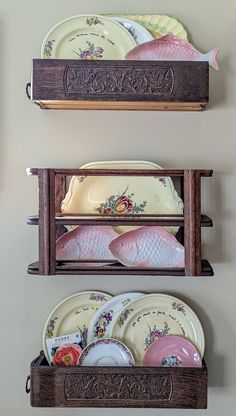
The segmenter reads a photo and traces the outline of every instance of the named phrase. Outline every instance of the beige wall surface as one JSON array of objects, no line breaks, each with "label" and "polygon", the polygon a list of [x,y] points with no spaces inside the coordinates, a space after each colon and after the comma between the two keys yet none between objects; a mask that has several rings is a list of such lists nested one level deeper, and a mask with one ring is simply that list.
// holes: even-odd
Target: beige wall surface
[{"label": "beige wall surface", "polygon": [[[236,152],[235,135],[236,107],[236,4],[234,0],[207,0],[189,1],[153,0],[137,1],[78,0],[62,1],[0,0],[0,169],[1,267],[0,316],[1,321],[0,416],[57,415],[102,415],[121,416],[161,415],[206,414],[210,416],[235,416],[236,398],[236,370],[235,347],[236,343],[235,310],[236,277],[235,273],[236,221],[236,171],[235,156]],[[76,167],[91,160],[136,159],[151,160],[170,168],[213,168],[215,172],[214,179],[204,179],[203,194],[204,211],[214,218],[214,229],[204,230],[204,252],[214,265],[216,278],[101,277],[29,277],[26,272],[27,264],[35,260],[37,255],[37,229],[26,225],[26,217],[37,212],[37,179],[25,176],[25,167]],[[38,353],[41,347],[41,336],[44,322],[51,309],[66,296],[80,290],[95,288],[116,294],[131,289],[172,293],[187,301],[194,309],[202,321],[206,337],[206,358],[209,369],[209,405],[207,411],[138,409],[67,409],[30,409],[29,400],[24,391],[24,385],[30,362]],[[42,111],[27,100],[25,94],[25,84],[29,81],[31,58],[40,56],[40,45],[48,30],[59,21],[74,14],[106,12],[166,13],[174,16],[185,24],[195,45],[203,51],[208,51],[214,47],[222,48],[219,56],[220,72],[210,70],[210,106],[205,112],[199,113],[63,111]]]}]

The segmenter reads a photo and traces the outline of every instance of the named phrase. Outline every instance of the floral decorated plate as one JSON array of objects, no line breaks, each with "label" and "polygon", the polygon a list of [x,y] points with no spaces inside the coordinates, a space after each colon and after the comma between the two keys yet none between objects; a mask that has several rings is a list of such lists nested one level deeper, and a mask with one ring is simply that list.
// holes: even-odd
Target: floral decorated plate
[{"label": "floral decorated plate", "polygon": [[64,20],[60,22],[49,31],[43,42],[41,50],[41,57],[49,59],[85,59],[89,60],[106,59],[122,60],[128,51],[132,49],[136,44],[135,40],[127,30],[120,24],[106,17],[94,15],[79,15]]},{"label": "floral decorated plate", "polygon": [[110,338],[114,324],[117,318],[120,314],[123,309],[127,307],[127,305],[135,299],[144,295],[143,293],[130,292],[115,296],[106,302],[95,314],[91,320],[88,329],[88,337],[87,335],[88,342],[92,342],[95,339]]},{"label": "floral decorated plate", "polygon": [[134,21],[123,17],[117,16],[110,16],[111,19],[119,23],[126,28],[134,39],[137,45],[154,39],[152,35],[145,27]]},{"label": "floral decorated plate", "polygon": [[131,352],[129,350],[123,343],[117,340],[109,338],[105,338],[96,340],[91,343],[85,348],[81,354],[79,359],[78,364],[82,366],[134,366],[135,362]]},{"label": "floral decorated plate", "polygon": [[177,298],[163,294],[149,294],[135,300],[126,307],[120,314],[113,328],[112,337],[125,343],[134,355],[136,365],[142,365],[145,354],[148,348],[156,338],[162,337],[168,335],[176,335],[184,337],[190,341],[197,348],[202,358],[204,353],[205,343],[203,330],[199,319],[189,306]]},{"label": "floral decorated plate", "polygon": [[145,354],[143,362],[143,366],[170,367],[202,367],[202,361],[199,353],[194,345],[186,339],[182,337],[178,336],[170,335],[166,335],[168,336],[158,338],[150,345]]},{"label": "floral decorated plate", "polygon": [[176,19],[167,15],[160,15],[155,14],[151,15],[123,15],[121,16],[135,21],[143,26],[148,30],[149,30],[154,38],[158,38],[164,35],[168,34],[172,34],[180,37],[185,40],[188,40],[187,32],[182,24]]},{"label": "floral decorated plate", "polygon": [[[82,214],[80,213],[107,215],[113,214],[119,216],[119,215],[142,214],[183,214],[183,203],[176,191],[170,177],[157,177],[99,176],[73,176],[70,182],[68,191],[61,205],[62,212],[70,214]],[[159,165],[146,161],[104,161],[88,163],[80,168],[82,169],[162,169]],[[127,231],[135,227],[120,226],[115,228],[119,232]],[[178,227],[167,227],[168,231],[175,235],[178,230]]]},{"label": "floral decorated plate", "polygon": [[43,347],[45,356],[50,364],[50,361],[47,350],[46,339],[74,333],[79,331],[81,335],[81,344],[83,348],[87,345],[87,330],[91,319],[98,309],[107,301],[111,299],[111,295],[101,292],[89,291],[87,292],[80,292],[66,298],[55,307],[48,317],[43,332]]}]

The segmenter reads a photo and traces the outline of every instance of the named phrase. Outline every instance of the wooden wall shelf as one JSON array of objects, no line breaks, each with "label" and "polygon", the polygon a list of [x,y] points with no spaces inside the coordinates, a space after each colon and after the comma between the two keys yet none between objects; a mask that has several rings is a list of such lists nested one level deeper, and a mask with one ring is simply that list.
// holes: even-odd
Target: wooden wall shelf
[{"label": "wooden wall shelf", "polygon": [[31,100],[43,109],[83,109],[144,110],[168,110],[199,111],[205,108],[209,99],[209,62],[161,61],[99,61],[48,59],[34,59],[32,67],[31,88]]},{"label": "wooden wall shelf", "polygon": [[31,364],[30,376],[27,381],[26,391],[30,393],[32,407],[113,407],[170,408],[194,408],[202,409],[207,408],[207,392],[208,382],[207,369],[204,359],[202,368],[195,368],[133,367],[61,367],[49,366],[42,352]]},{"label": "wooden wall shelf", "polygon": [[[28,224],[38,225],[39,233],[39,261],[28,266],[28,274],[52,275],[65,274],[112,275],[154,275],[183,276],[210,276],[214,274],[211,265],[201,257],[201,227],[212,227],[212,220],[207,216],[201,214],[201,177],[212,177],[213,170],[146,170],[134,169],[128,170],[98,169],[29,169],[26,171],[30,175],[37,175],[39,183],[39,215],[28,217]],[[55,245],[58,228],[64,225],[80,225],[141,225],[152,226],[156,225],[163,226],[181,226],[177,236],[179,240],[185,247],[185,268],[167,268],[163,269],[147,268],[136,268],[126,267],[116,262],[110,262],[105,266],[94,265],[92,261],[85,265],[78,261],[57,261]],[[151,176],[172,177],[176,188],[184,202],[184,215],[132,215],[115,217],[111,215],[104,217],[96,215],[63,216],[60,211],[61,203],[65,196],[66,190],[66,177],[71,175],[86,176]]]}]

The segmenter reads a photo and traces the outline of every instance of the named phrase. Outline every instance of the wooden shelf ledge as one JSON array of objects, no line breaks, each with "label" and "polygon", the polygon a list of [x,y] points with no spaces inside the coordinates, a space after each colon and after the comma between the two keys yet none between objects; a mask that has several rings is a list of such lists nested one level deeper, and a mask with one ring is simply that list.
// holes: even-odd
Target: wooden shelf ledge
[{"label": "wooden shelf ledge", "polygon": [[[110,262],[105,265],[102,261],[103,265],[98,265],[94,266],[93,263],[100,263],[97,261],[92,262],[87,262],[83,261],[79,262],[67,261],[69,262],[56,261],[56,265],[54,275],[122,275],[129,275],[142,276],[146,275],[155,276],[171,276],[176,277],[185,276],[185,268],[136,268],[128,267],[124,266],[119,263],[114,263]],[[201,272],[200,276],[209,277],[214,275],[213,268],[207,260],[202,260],[201,265]],[[39,275],[39,262],[34,262],[28,266],[28,274],[33,275]]]},{"label": "wooden shelf ledge", "polygon": [[207,408],[208,373],[204,359],[202,368],[187,368],[181,367],[175,368],[157,367],[63,367],[49,366],[42,352],[41,355],[31,363],[30,380],[30,389],[27,385],[27,392],[30,391],[31,407],[117,407],[130,408],[134,407],[149,408],[180,408],[203,409]]},{"label": "wooden shelf ledge", "polygon": [[97,60],[93,61],[57,59],[34,59],[32,67],[31,98],[32,102],[37,104],[43,109],[70,109],[103,110],[127,110],[198,111],[203,110],[207,105],[209,98],[209,62],[173,61],[137,61]]}]

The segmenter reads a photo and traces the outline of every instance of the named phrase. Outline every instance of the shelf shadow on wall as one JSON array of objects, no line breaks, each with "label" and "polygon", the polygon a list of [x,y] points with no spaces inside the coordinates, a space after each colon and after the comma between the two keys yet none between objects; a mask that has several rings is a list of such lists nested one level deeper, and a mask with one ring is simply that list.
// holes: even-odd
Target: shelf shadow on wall
[{"label": "shelf shadow on wall", "polygon": [[0,19],[0,54],[1,58],[0,71],[0,168],[1,166],[0,175],[0,192],[3,188],[4,174],[4,152],[5,130],[5,105],[6,101],[5,96],[5,84],[4,80],[5,68],[5,64],[6,60],[4,54],[4,48],[3,46],[5,42],[4,41],[4,25],[2,19]]},{"label": "shelf shadow on wall", "polygon": [[[209,108],[210,108],[214,109],[215,107],[220,106],[225,103],[226,99],[226,75],[229,71],[229,61],[228,57],[224,57],[224,60],[219,62],[219,71],[214,70],[211,68],[209,68],[210,73],[209,74]],[[220,52],[219,55],[220,57]]]}]

